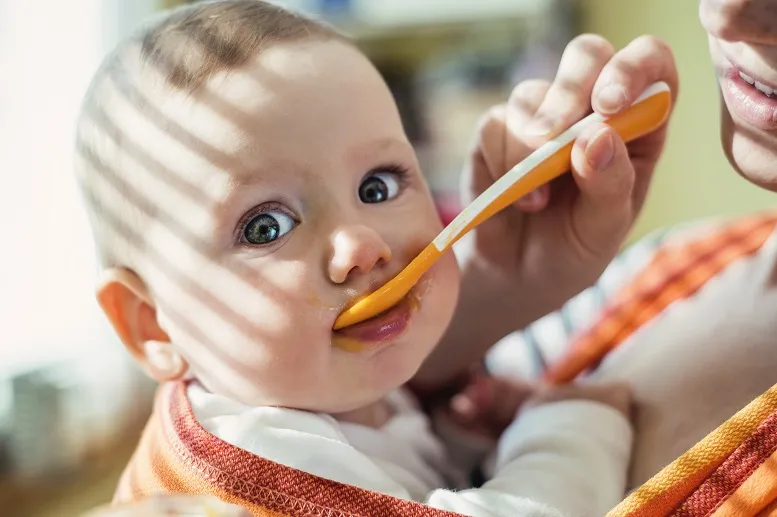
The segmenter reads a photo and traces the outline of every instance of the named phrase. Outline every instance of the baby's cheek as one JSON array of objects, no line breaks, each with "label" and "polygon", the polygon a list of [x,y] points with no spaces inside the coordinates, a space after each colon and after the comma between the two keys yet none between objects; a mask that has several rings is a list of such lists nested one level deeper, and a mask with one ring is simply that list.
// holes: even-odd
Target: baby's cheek
[{"label": "baby's cheek", "polygon": [[421,303],[425,317],[425,325],[435,341],[440,339],[443,333],[449,324],[457,303],[460,285],[460,271],[452,252],[448,252],[436,262],[431,271],[427,281],[428,285],[424,287],[421,296]]},{"label": "baby's cheek", "polygon": [[451,313],[457,302],[460,288],[461,273],[455,256],[452,251],[448,251],[441,260],[444,270],[441,276],[441,282],[445,291],[444,295]]}]

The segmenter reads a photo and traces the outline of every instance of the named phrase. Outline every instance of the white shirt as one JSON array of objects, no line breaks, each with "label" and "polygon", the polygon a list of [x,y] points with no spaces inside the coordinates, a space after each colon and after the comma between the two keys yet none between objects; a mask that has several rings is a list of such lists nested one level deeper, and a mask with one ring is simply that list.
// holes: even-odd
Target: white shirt
[{"label": "white shirt", "polygon": [[461,480],[443,442],[433,433],[429,419],[401,391],[390,394],[389,401],[397,411],[381,429],[337,421],[329,415],[275,407],[251,407],[206,391],[200,384],[192,383],[187,391],[196,418],[207,431],[230,444],[275,462],[321,477],[404,499],[422,502],[433,507],[475,517],[602,517],[621,500],[625,489],[628,460],[632,439],[631,427],[625,417],[612,408],[589,401],[573,400],[538,406],[521,413],[500,438],[496,451],[493,476],[478,489],[452,490]]}]

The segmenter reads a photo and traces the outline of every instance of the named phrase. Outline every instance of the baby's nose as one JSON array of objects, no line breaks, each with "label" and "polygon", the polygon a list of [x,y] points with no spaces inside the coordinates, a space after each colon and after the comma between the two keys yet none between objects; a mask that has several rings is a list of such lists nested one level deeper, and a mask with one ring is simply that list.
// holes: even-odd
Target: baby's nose
[{"label": "baby's nose", "polygon": [[332,251],[328,269],[329,276],[332,282],[339,284],[343,283],[351,277],[356,275],[369,273],[373,269],[391,260],[391,250],[381,236],[371,228],[361,225],[354,225],[340,228],[333,233],[331,241]]}]

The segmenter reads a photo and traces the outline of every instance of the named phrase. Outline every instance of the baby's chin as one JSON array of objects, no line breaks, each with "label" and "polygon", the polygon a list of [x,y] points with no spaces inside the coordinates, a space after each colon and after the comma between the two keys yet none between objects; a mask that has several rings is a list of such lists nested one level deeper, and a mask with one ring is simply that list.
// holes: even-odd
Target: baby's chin
[{"label": "baby's chin", "polygon": [[413,378],[436,345],[443,330],[426,324],[425,320],[420,313],[413,328],[394,342],[386,344],[376,353],[351,353],[340,350],[333,350],[337,358],[338,367],[329,384],[321,387],[321,396],[317,410],[328,413],[341,413],[361,409],[384,398],[392,392],[401,388]]},{"label": "baby's chin", "polygon": [[460,277],[455,258],[452,254],[448,254],[436,263],[419,287],[407,328],[400,334],[383,342],[369,343],[348,343],[332,335],[331,360],[330,369],[326,374],[329,380],[320,382],[319,389],[310,393],[313,397],[303,409],[332,414],[354,411],[364,408],[384,398],[410,381],[439,342],[448,326],[453,315],[458,297]]}]

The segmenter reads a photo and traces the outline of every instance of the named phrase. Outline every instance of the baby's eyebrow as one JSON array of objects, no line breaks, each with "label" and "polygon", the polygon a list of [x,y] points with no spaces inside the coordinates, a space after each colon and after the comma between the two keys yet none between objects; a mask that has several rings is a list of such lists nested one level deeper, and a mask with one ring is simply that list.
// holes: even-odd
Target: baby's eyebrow
[{"label": "baby's eyebrow", "polygon": [[219,198],[224,199],[232,197],[236,192],[242,188],[257,186],[267,182],[266,178],[264,178],[262,174],[257,172],[258,173],[234,174],[230,174],[228,180],[224,182],[224,184],[221,189],[222,194]]},{"label": "baby's eyebrow", "polygon": [[240,191],[247,188],[252,188],[270,183],[264,175],[259,173],[251,174],[240,174],[224,173],[219,179],[206,187],[210,191],[214,193],[214,215],[219,224],[224,222],[227,218],[231,216],[231,208]]},{"label": "baby's eyebrow", "polygon": [[362,143],[352,147],[349,151],[349,157],[356,161],[361,161],[378,153],[387,153],[394,150],[408,152],[413,150],[412,146],[407,140],[403,140],[396,137],[387,137]]},{"label": "baby's eyebrow", "polygon": [[277,160],[270,163],[264,163],[255,166],[251,169],[244,169],[238,172],[234,171],[222,171],[217,180],[206,187],[214,193],[215,203],[215,216],[221,222],[227,217],[232,215],[230,212],[234,201],[242,190],[273,186],[277,187],[280,182],[288,182],[291,175],[302,176],[304,182],[310,175],[310,169],[307,164],[281,160]]},{"label": "baby's eyebrow", "polygon": [[219,187],[220,194],[219,198],[224,199],[233,197],[239,190],[244,188],[265,185],[273,182],[273,179],[282,178],[287,175],[292,171],[296,174],[300,174],[304,175],[308,173],[308,168],[304,164],[283,160],[275,160],[272,162],[265,162],[254,166],[250,168],[244,168],[239,171],[225,171],[221,172],[228,177],[222,180],[223,185]]}]

